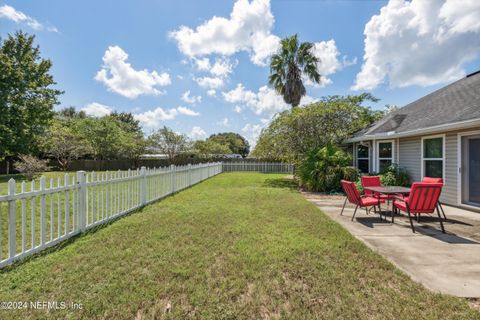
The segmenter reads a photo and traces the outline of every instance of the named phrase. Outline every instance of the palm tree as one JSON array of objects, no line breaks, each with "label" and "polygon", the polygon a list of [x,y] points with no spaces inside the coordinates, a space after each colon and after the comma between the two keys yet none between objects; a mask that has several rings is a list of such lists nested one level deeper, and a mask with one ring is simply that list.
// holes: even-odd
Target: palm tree
[{"label": "palm tree", "polygon": [[296,34],[281,40],[281,47],[280,52],[272,56],[270,68],[269,84],[273,86],[278,93],[282,95],[285,102],[293,107],[298,106],[302,97],[307,93],[302,81],[302,74],[306,76],[312,81],[320,84],[321,76],[317,70],[317,64],[320,60],[311,51],[313,43],[305,42],[300,44]]}]

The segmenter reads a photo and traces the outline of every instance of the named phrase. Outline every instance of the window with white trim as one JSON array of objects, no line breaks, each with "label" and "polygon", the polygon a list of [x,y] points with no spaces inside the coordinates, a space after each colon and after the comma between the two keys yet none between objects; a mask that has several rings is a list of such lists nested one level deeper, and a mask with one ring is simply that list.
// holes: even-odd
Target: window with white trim
[{"label": "window with white trim", "polygon": [[369,147],[365,145],[358,144],[357,147],[357,167],[360,171],[364,173],[368,173],[369,171]]},{"label": "window with white trim", "polygon": [[379,142],[378,145],[378,172],[381,173],[385,171],[388,167],[392,165],[393,161],[393,142],[389,141],[390,142]]},{"label": "window with white trim", "polygon": [[444,138],[442,137],[422,138],[422,150],[423,177],[443,178],[444,158]]}]

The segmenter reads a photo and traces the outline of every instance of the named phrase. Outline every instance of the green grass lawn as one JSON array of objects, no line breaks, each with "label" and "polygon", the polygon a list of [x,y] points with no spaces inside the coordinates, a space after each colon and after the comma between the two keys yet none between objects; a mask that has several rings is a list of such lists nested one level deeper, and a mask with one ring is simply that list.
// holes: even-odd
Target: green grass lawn
[{"label": "green grass lawn", "polygon": [[373,252],[303,198],[282,175],[247,173],[224,173],[97,230],[86,234],[57,250],[0,272],[0,301],[59,301],[81,303],[83,310],[0,310],[0,319],[164,319],[274,319],[278,318],[301,319],[480,319],[480,314],[469,307],[464,300],[431,292],[414,282],[379,255]]}]

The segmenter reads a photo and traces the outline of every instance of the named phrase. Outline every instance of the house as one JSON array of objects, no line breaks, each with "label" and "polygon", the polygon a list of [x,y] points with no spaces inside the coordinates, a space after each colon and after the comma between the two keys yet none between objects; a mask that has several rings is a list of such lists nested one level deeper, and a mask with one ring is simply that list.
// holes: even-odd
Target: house
[{"label": "house", "polygon": [[442,201],[447,204],[476,210],[480,210],[480,70],[461,79],[388,114],[381,120],[369,127],[357,133],[346,141],[352,146],[354,163],[363,172],[380,172],[393,163],[407,169],[413,181],[419,181],[425,176],[444,178],[445,184],[442,194]]}]

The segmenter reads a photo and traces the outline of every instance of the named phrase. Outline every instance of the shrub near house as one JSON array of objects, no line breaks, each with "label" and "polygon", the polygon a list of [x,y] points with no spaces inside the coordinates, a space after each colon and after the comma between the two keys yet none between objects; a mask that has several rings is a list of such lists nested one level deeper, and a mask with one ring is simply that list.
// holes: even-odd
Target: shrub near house
[{"label": "shrub near house", "polygon": [[338,191],[341,189],[340,180],[344,179],[353,181],[358,178],[359,170],[351,166],[351,156],[339,148],[331,145],[319,149],[315,149],[310,152],[307,157],[299,166],[298,174],[299,176],[301,185],[310,190],[325,192],[326,191]]}]

